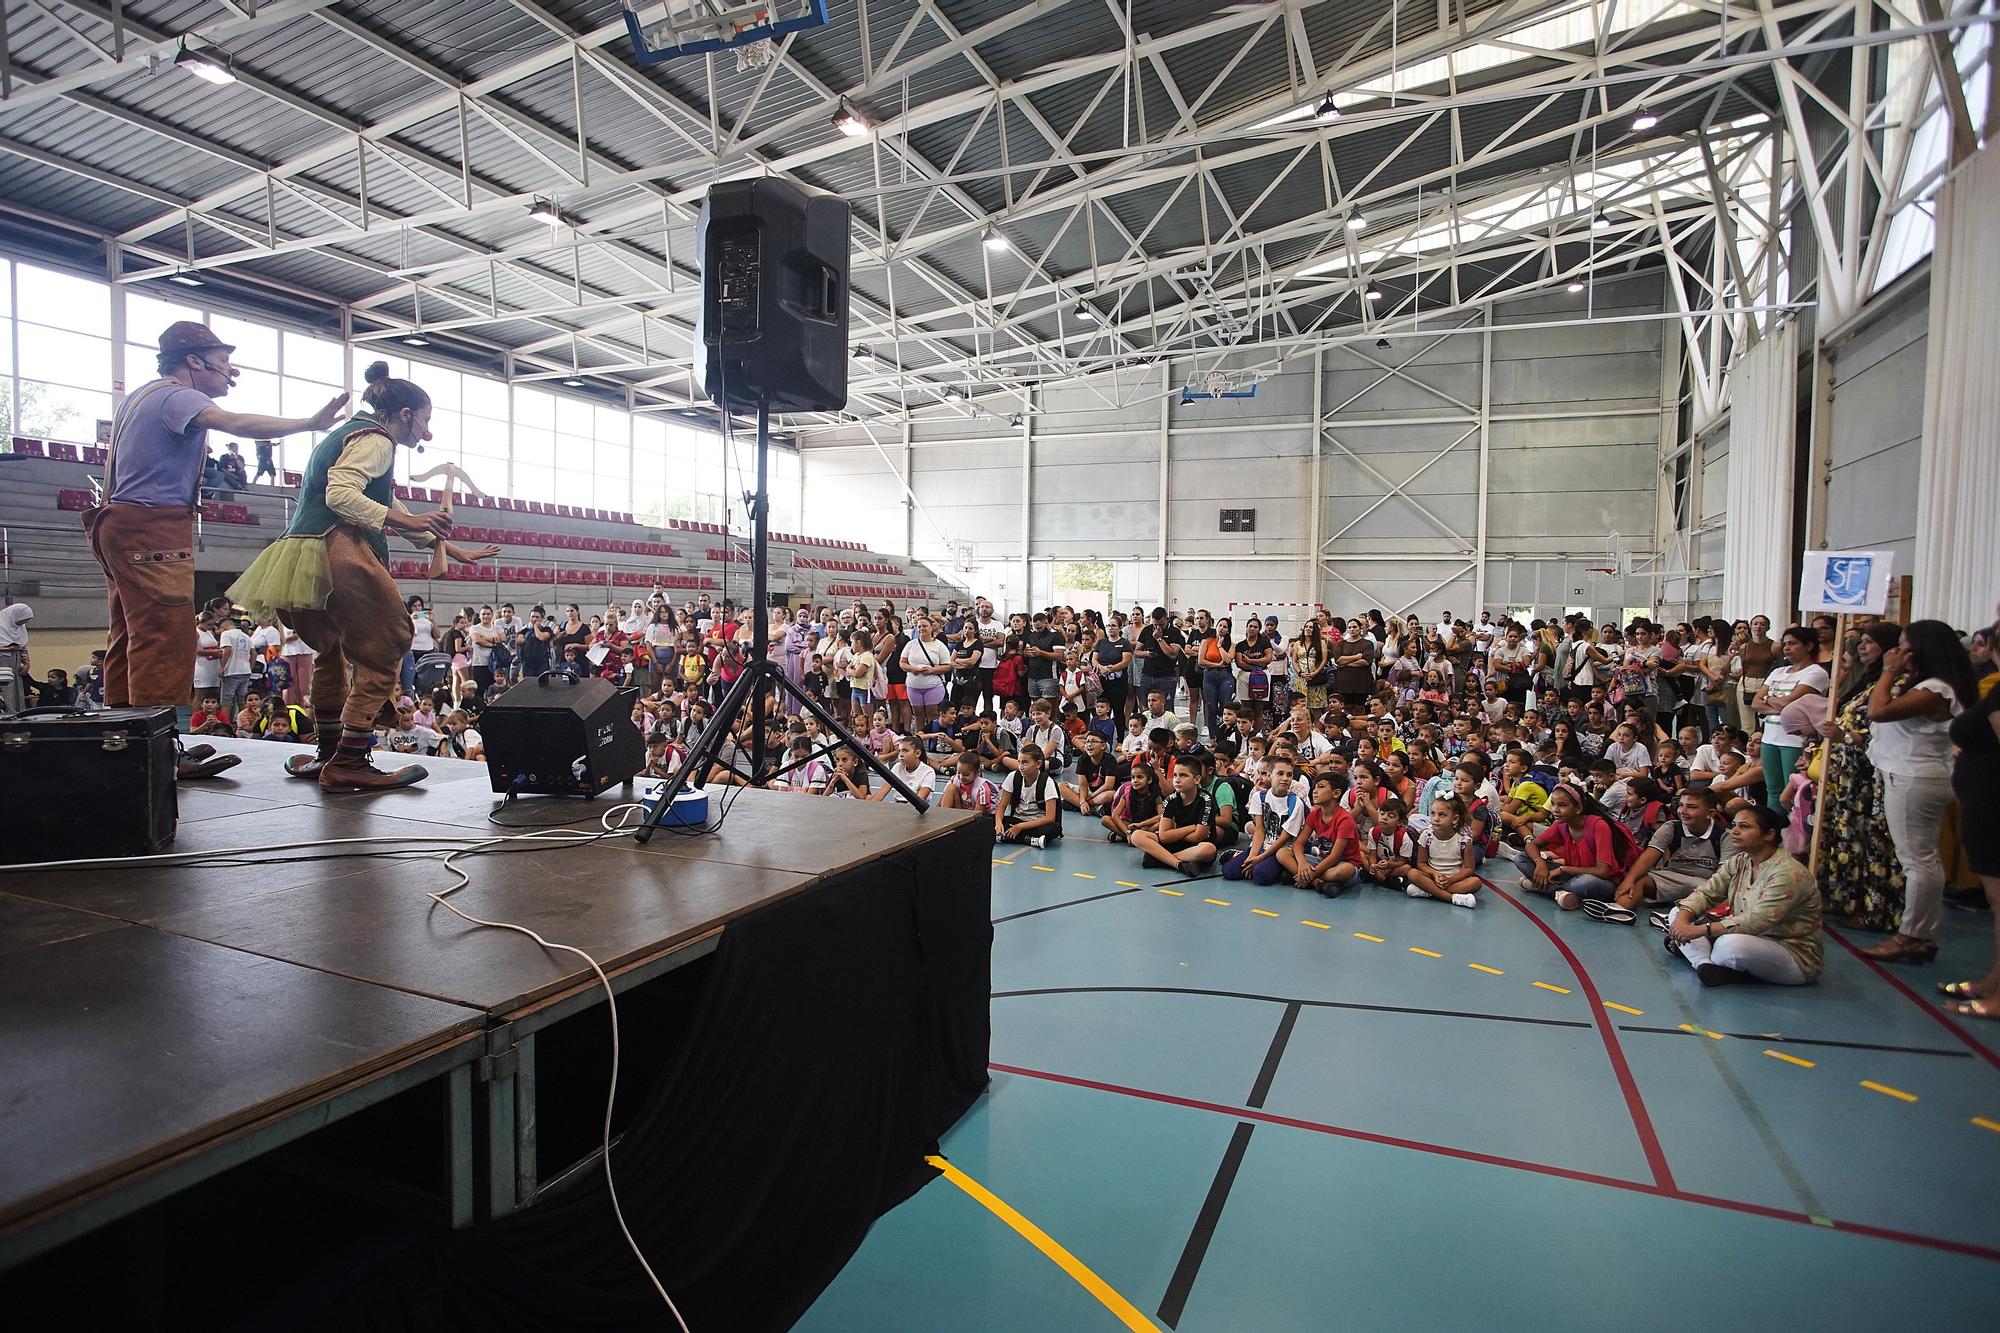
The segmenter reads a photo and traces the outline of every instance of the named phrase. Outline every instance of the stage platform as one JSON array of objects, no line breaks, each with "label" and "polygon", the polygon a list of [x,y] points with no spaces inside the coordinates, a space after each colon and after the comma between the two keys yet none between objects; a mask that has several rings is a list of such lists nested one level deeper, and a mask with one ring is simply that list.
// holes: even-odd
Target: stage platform
[{"label": "stage platform", "polygon": [[[575,1133],[553,1154],[542,1133],[551,1118],[584,1125],[603,1114],[604,991],[582,959],[453,916],[426,896],[450,885],[442,842],[322,860],[305,850],[259,853],[270,844],[359,838],[488,838],[533,831],[569,813],[585,831],[624,794],[616,787],[592,803],[523,799],[501,813],[482,764],[430,759],[423,786],[376,794],[329,794],[281,772],[290,745],[216,741],[244,762],[215,782],[181,786],[177,853],[250,849],[222,864],[0,873],[0,1271],[361,1111],[398,1097],[423,1107],[438,1216],[455,1228],[507,1216],[591,1154]],[[628,1052],[619,1105],[637,1104],[691,1045],[685,1030],[722,1021],[708,980],[685,982],[679,1002],[652,1014],[624,996],[716,953],[740,924],[828,913],[860,934],[818,924],[826,948],[893,978],[906,952],[905,994],[878,995],[885,1012],[930,1012],[931,1021],[873,1034],[878,1043],[953,1047],[951,1082],[984,1084],[991,826],[964,813],[738,790],[718,831],[697,836],[663,829],[643,848],[628,837],[461,857],[471,882],[452,902],[470,914],[519,924],[592,954],[614,979]],[[799,994],[797,980],[821,962],[765,952],[775,1018],[797,1026],[834,1020],[782,1006],[840,1011],[844,993],[871,987],[828,980],[832,995]],[[924,1099],[939,1116],[971,1096]],[[563,1074],[562,1106],[537,1080]],[[959,950],[951,960],[924,955],[945,938]],[[909,1067],[936,1071],[937,1051],[925,1049]],[[831,891],[787,915],[780,906]]]}]

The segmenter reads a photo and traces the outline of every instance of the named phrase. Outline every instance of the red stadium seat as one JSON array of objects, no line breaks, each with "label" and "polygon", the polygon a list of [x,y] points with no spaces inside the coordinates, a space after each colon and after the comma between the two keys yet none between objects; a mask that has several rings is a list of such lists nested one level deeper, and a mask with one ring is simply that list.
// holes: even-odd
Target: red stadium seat
[{"label": "red stadium seat", "polygon": [[58,491],[58,508],[66,511],[81,512],[91,508],[92,496],[88,490],[74,489],[63,489]]}]

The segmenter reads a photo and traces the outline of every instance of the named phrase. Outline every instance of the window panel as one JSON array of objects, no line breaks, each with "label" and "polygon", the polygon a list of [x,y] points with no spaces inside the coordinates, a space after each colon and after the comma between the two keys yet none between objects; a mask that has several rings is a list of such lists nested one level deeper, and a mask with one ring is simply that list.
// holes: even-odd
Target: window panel
[{"label": "window panel", "polygon": [[[478,458],[504,463],[508,456],[508,431],[505,423],[460,413],[458,417],[463,452],[469,458]],[[485,471],[491,474],[496,485],[504,473],[497,467],[488,467]],[[483,475],[480,480],[483,487],[487,484]]]},{"label": "window panel", "polygon": [[505,422],[509,415],[508,388],[505,383],[480,376],[467,374],[462,377],[462,409],[467,413]]},{"label": "window panel", "polygon": [[460,375],[454,370],[434,367],[421,363],[412,363],[412,378],[428,393],[437,408],[458,411],[461,405]]},{"label": "window panel", "polygon": [[[0,377],[10,374],[13,368],[13,343],[12,320],[0,313]],[[0,290],[0,311],[6,311],[4,290]],[[0,262],[0,275],[5,273],[7,265]]]},{"label": "window panel", "polygon": [[127,337],[142,343],[151,343],[156,350],[159,335],[171,324],[184,321],[206,323],[206,317],[198,310],[190,306],[163,301],[132,292],[128,289],[126,297],[126,315]]},{"label": "window panel", "polygon": [[308,417],[314,415],[331,399],[339,396],[342,391],[338,386],[295,377],[288,375],[281,380],[281,402],[278,410],[279,414],[288,417]]},{"label": "window panel", "polygon": [[18,430],[25,435],[79,443],[95,443],[95,422],[112,416],[111,394],[22,379],[20,383],[21,399]]},{"label": "window panel", "polygon": [[[281,389],[278,375],[260,370],[244,370],[223,400],[229,410],[244,413],[279,415],[281,411]],[[314,404],[314,411],[324,403],[323,398],[320,404]]]},{"label": "window panel", "polygon": [[410,378],[410,365],[406,358],[383,355],[369,347],[356,347],[349,350],[352,369],[352,382],[355,386],[358,400],[360,391],[365,387],[365,370],[372,363],[379,360],[387,363],[389,375],[394,378]]},{"label": "window panel", "polygon": [[545,392],[517,387],[513,393],[514,405],[514,419],[517,424],[551,430],[555,427],[555,397]]},{"label": "window panel", "polygon": [[24,323],[34,323],[104,338],[110,335],[109,291],[105,284],[20,263],[16,268],[17,317]]},{"label": "window panel", "polygon": [[43,327],[24,321],[21,329],[19,372],[23,377],[99,391],[108,391],[113,375],[110,343],[107,339],[88,336],[53,327]]},{"label": "window panel", "polygon": [[592,404],[567,397],[555,398],[556,428],[559,434],[589,437],[594,434],[594,410]]},{"label": "window panel", "polygon": [[632,494],[630,485],[625,479],[600,476],[595,480],[594,491],[595,498],[591,503],[596,507],[617,512],[624,512],[631,499]]},{"label": "window panel", "polygon": [[587,468],[571,465],[567,462],[556,471],[555,497],[557,504],[588,507],[593,504],[594,480]]},{"label": "window panel", "polygon": [[612,444],[600,442],[596,445],[594,469],[596,475],[601,478],[614,480],[621,485],[629,485],[629,475],[631,460],[631,451],[622,444]]},{"label": "window panel", "polygon": [[552,472],[555,462],[555,437],[550,430],[516,424],[513,433],[513,455],[516,465],[516,493],[517,497],[547,501],[549,490],[531,491],[521,489],[521,464],[537,470],[548,469]]},{"label": "window panel", "polygon": [[284,374],[321,383],[340,383],[343,378],[344,358],[342,344],[287,331],[283,335]]},{"label": "window panel", "polygon": [[598,441],[622,445],[629,443],[630,433],[630,415],[619,409],[597,407],[595,414],[595,437]]},{"label": "window panel", "polygon": [[515,497],[547,502],[555,493],[555,468],[546,466],[526,465],[517,460],[513,466],[513,484]]},{"label": "window panel", "polygon": [[458,461],[462,453],[463,425],[458,412],[439,409],[434,405],[430,420],[430,429],[434,439],[427,447],[427,453],[441,448],[452,461]]},{"label": "window panel", "polygon": [[235,347],[231,355],[231,364],[241,367],[252,367],[269,371],[278,370],[278,332],[269,327],[217,314],[208,321],[210,327],[222,341]]},{"label": "window panel", "polygon": [[128,343],[125,348],[124,365],[124,383],[127,390],[135,390],[159,377],[157,369],[157,346],[143,346]]}]

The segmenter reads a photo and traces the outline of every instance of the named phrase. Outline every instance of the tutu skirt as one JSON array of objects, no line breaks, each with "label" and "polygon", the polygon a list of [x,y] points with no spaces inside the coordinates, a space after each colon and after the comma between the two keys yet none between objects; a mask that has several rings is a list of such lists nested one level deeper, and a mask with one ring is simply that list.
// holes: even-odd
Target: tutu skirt
[{"label": "tutu skirt", "polygon": [[331,585],[326,541],[319,535],[280,538],[265,549],[228,589],[227,596],[254,615],[271,616],[282,610],[325,608]]}]

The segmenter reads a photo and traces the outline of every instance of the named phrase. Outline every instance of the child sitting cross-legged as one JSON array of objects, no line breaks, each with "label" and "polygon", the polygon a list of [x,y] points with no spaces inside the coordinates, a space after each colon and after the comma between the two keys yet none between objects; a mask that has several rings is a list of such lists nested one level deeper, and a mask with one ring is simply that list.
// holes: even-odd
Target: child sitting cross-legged
[{"label": "child sitting cross-legged", "polygon": [[1274,885],[1282,872],[1296,877],[1300,866],[1292,846],[1303,825],[1306,803],[1292,791],[1293,762],[1280,757],[1266,764],[1256,777],[1247,817],[1252,831],[1251,846],[1226,860],[1220,871],[1225,880],[1249,878],[1261,885]]},{"label": "child sitting cross-legged", "polygon": [[1418,838],[1416,862],[1409,869],[1407,893],[1412,898],[1431,897],[1470,909],[1476,906],[1479,854],[1472,836],[1465,829],[1467,814],[1463,802],[1456,795],[1439,797],[1433,802],[1430,827]]}]

